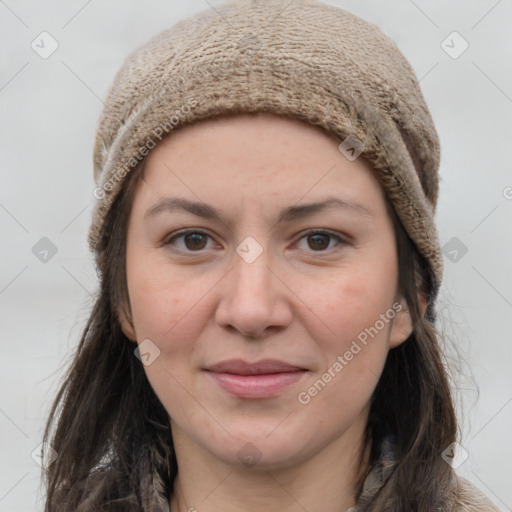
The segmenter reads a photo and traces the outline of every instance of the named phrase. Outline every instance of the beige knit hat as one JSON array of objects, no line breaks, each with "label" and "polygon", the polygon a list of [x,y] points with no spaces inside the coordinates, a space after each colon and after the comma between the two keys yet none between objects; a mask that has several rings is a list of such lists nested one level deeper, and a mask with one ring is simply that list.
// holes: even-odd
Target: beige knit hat
[{"label": "beige knit hat", "polygon": [[340,140],[339,150],[352,161],[360,154],[372,164],[405,229],[432,269],[431,301],[436,299],[443,275],[443,260],[434,218],[438,192],[439,142],[435,127],[414,72],[394,42],[373,25],[342,9],[311,0],[235,0],[205,10],[161,33],[129,55],[114,79],[99,123],[94,150],[95,204],[88,240],[91,251],[98,251],[104,219],[126,177],[163,138],[181,126],[223,114],[247,112],[269,112],[299,119],[325,129]]}]

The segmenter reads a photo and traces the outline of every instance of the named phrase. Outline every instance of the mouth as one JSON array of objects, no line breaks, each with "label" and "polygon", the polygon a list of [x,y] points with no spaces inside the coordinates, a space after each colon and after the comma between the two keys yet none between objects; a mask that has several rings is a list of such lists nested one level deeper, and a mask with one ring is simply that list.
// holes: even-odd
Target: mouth
[{"label": "mouth", "polygon": [[282,361],[269,359],[251,363],[238,359],[233,359],[215,364],[206,368],[207,373],[221,389],[230,394],[239,398],[268,398],[278,395],[288,387],[302,379],[308,370],[305,368]]}]

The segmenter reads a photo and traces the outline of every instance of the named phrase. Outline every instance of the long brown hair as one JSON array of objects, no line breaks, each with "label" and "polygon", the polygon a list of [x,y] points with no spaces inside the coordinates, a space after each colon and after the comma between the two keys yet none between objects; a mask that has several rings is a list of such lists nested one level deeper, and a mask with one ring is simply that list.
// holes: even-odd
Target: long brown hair
[{"label": "long brown hair", "polygon": [[[142,363],[134,354],[135,344],[124,335],[117,316],[117,308],[129,309],[126,273],[126,235],[135,189],[144,172],[144,160],[128,177],[106,218],[96,262],[100,283],[100,290],[70,366],[65,375],[48,417],[43,438],[58,454],[58,458],[45,469],[43,474],[46,491],[45,512],[117,511],[168,511],[174,478],[178,471],[167,412],[157,397],[146,377]],[[363,506],[365,511],[404,511],[429,512],[443,509],[444,499],[449,495],[453,469],[441,458],[441,452],[455,441],[457,426],[447,373],[439,343],[441,337],[435,327],[435,311],[431,293],[433,277],[426,262],[417,251],[388,200],[387,206],[394,223],[399,265],[399,287],[411,313],[414,329],[407,341],[389,352],[382,375],[373,394],[366,435],[367,446],[371,446],[370,464],[377,462],[379,443],[389,435],[396,441],[396,464],[391,475],[371,502]],[[422,317],[417,296],[418,291],[429,301],[426,314]]]}]

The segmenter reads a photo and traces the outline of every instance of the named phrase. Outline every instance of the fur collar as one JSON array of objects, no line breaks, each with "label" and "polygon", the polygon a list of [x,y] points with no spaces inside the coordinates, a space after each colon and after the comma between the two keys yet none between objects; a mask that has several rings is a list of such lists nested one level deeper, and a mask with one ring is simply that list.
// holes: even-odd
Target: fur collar
[{"label": "fur collar", "polygon": [[[392,472],[395,462],[393,442],[391,437],[384,438],[379,447],[379,463],[374,466],[367,475],[357,499],[357,504],[345,512],[359,512],[365,510],[367,505],[369,504]],[[467,480],[459,476],[453,471],[453,489],[449,506],[441,512],[501,512],[483,493]]]}]

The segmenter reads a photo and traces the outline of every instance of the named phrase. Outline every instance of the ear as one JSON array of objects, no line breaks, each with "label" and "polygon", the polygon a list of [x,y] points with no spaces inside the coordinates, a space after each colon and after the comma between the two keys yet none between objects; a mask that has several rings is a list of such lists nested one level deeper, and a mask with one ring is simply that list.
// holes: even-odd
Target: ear
[{"label": "ear", "polygon": [[132,342],[136,342],[137,337],[136,335],[134,326],[132,321],[128,314],[125,312],[130,309],[125,306],[123,307],[119,307],[116,309],[118,318],[123,332],[127,338],[129,338]]},{"label": "ear", "polygon": [[[392,323],[389,341],[389,349],[395,348],[407,340],[413,330],[412,320],[409,309],[407,307],[406,301],[401,297],[399,301],[401,307],[394,310],[397,311]],[[420,306],[421,314],[424,317],[427,305],[425,298],[420,294],[418,294],[418,298]]]}]

